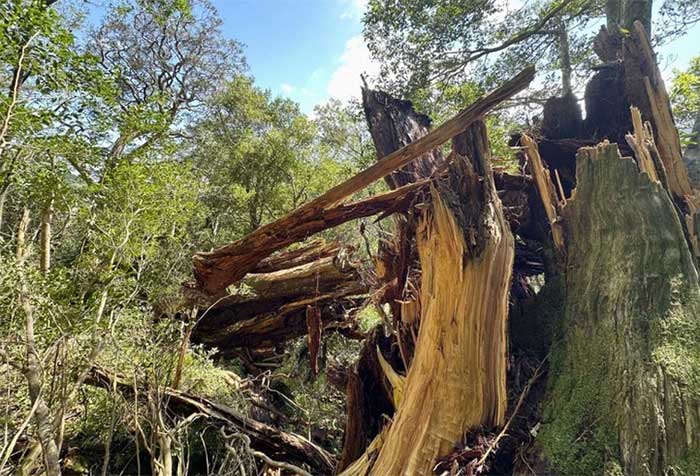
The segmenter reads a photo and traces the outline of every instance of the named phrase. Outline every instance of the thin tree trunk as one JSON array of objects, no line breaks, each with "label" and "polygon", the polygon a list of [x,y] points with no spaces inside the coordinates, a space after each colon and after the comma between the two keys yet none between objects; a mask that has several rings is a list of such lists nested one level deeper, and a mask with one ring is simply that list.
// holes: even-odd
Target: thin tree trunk
[{"label": "thin tree trunk", "polygon": [[559,47],[559,59],[562,78],[562,84],[563,92],[562,97],[573,93],[572,82],[571,84],[572,68],[570,54],[569,38],[565,23],[561,19],[557,27]]},{"label": "thin tree trunk", "polygon": [[54,201],[52,197],[42,211],[41,219],[40,242],[40,271],[42,274],[46,274],[50,271],[51,261],[52,224],[54,211],[53,208]]},{"label": "thin tree trunk", "polygon": [[653,0],[625,0],[624,9],[624,14],[622,26],[627,29],[631,30],[635,21],[639,21],[644,27],[648,35],[651,35],[652,29],[652,8]]},{"label": "thin tree trunk", "polygon": [[605,7],[606,14],[607,28],[611,32],[616,31],[621,23],[622,19],[623,7],[623,0],[606,0]]},{"label": "thin tree trunk", "polygon": [[11,186],[9,183],[3,183],[2,188],[0,192],[0,242],[2,239],[2,228],[4,220],[4,216],[5,206],[9,193]]},{"label": "thin tree trunk", "polygon": [[43,384],[41,361],[36,347],[34,307],[31,302],[30,292],[25,271],[26,245],[26,235],[30,219],[29,210],[25,207],[19,226],[17,237],[17,253],[19,273],[19,300],[25,316],[26,362],[25,376],[27,381],[30,400],[32,404],[37,406],[34,416],[37,434],[41,445],[44,466],[47,476],[61,476],[61,469],[59,463],[59,455],[55,437],[55,431],[49,409],[42,394]]}]

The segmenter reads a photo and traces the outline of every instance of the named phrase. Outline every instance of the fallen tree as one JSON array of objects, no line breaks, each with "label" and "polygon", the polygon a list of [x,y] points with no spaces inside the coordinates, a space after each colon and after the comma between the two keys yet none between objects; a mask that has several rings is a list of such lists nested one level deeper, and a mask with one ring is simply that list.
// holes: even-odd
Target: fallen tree
[{"label": "fallen tree", "polygon": [[306,313],[308,308],[318,309],[323,327],[335,326],[337,330],[352,330],[352,315],[363,306],[367,298],[368,287],[364,284],[356,264],[351,260],[352,249],[335,244],[318,243],[300,249],[271,256],[260,264],[240,282],[240,290],[216,301],[213,305],[199,312],[192,334],[193,342],[218,348],[222,356],[236,355],[241,349],[256,350],[283,347],[287,341],[305,335],[307,331]]},{"label": "fallen tree", "polygon": [[[261,452],[267,457],[309,466],[316,475],[331,474],[334,466],[334,458],[325,451],[301,436],[282,431],[248,417],[229,407],[200,396],[170,388],[161,388],[159,391],[168,411],[182,418],[187,418],[197,414],[235,432],[243,433],[249,440],[252,448]],[[90,372],[88,383],[111,391],[115,389],[129,399],[133,399],[135,392],[134,382],[122,376],[114,374],[103,368],[95,367]],[[143,397],[147,392],[138,388],[138,395]]]}]

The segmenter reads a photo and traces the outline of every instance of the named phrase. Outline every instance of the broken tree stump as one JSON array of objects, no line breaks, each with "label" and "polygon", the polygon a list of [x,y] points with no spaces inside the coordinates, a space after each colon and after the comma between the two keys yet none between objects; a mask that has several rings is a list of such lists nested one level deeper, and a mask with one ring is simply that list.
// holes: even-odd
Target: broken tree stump
[{"label": "broken tree stump", "polygon": [[696,317],[700,311],[700,293],[697,270],[673,201],[661,183],[640,170],[632,159],[620,157],[617,146],[606,142],[595,147],[580,149],[577,162],[577,188],[562,213],[567,232],[565,313],[561,328],[562,343],[554,349],[550,378],[552,391],[545,408],[545,421],[541,434],[546,456],[555,470],[562,474],[622,474],[627,475],[698,474],[700,448],[700,358],[700,326]]},{"label": "broken tree stump", "polygon": [[432,190],[432,203],[420,221],[417,238],[422,273],[421,294],[421,323],[414,357],[406,378],[402,399],[392,422],[375,440],[362,457],[344,471],[344,475],[376,474],[429,475],[438,457],[447,453],[469,428],[481,425],[497,425],[503,422],[507,398],[505,386],[506,366],[506,328],[510,282],[514,254],[513,237],[505,220],[493,181],[485,125],[480,120],[453,141],[454,158],[447,179]]}]

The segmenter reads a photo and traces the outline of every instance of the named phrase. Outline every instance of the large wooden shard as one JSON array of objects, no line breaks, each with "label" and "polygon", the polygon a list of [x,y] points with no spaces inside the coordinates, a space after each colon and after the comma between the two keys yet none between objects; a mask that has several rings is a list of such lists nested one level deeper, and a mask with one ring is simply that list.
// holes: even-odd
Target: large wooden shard
[{"label": "large wooden shard", "polygon": [[[388,348],[392,343],[399,348],[404,366],[409,363],[413,347],[411,327],[419,315],[419,305],[416,291],[419,287],[419,269],[415,241],[416,215],[409,211],[406,215],[395,215],[391,236],[380,239],[378,252],[374,259],[377,279],[380,288],[377,293],[378,305],[389,305],[393,331],[389,339],[382,340]],[[378,423],[393,415],[394,410],[385,388],[387,382],[377,359],[377,332],[373,332],[373,338],[366,340],[357,361],[350,370],[346,393],[346,420],[343,451],[337,468],[340,472],[362,455],[367,447],[383,427]],[[411,102],[395,98],[384,92],[363,88],[362,95],[363,108],[379,161],[428,134],[432,122],[429,117],[414,110]],[[386,182],[391,189],[436,175],[445,162],[441,149],[434,149],[425,153],[419,158],[385,177]]]},{"label": "large wooden shard", "polygon": [[[416,141],[428,134],[431,126],[431,119],[426,115],[416,112],[413,108],[411,102],[395,98],[382,91],[363,88],[362,95],[364,112],[377,154],[378,160],[383,160],[391,154]],[[386,181],[391,188],[395,188],[433,176],[444,162],[444,158],[440,150],[436,148],[426,152],[419,158],[386,176]]]},{"label": "large wooden shard", "polygon": [[562,212],[567,231],[566,301],[561,344],[556,346],[552,358],[554,370],[550,372],[552,393],[545,408],[547,419],[540,434],[548,456],[558,474],[622,474],[627,475],[698,474],[700,447],[700,327],[697,316],[700,311],[700,292],[696,267],[673,200],[660,181],[641,171],[631,158],[621,158],[616,144],[603,143],[595,147],[581,148],[577,162],[577,188]]},{"label": "large wooden shard", "polygon": [[360,458],[342,473],[349,475],[431,475],[436,458],[447,453],[468,429],[481,425],[500,425],[503,421],[507,399],[505,386],[506,366],[506,327],[510,281],[514,256],[513,237],[505,220],[494,184],[490,163],[485,126],[480,120],[453,142],[454,155],[448,179],[432,190],[432,202],[420,222],[417,239],[422,274],[421,293],[421,323],[414,357],[405,381],[402,398],[393,420]]},{"label": "large wooden shard", "polygon": [[[195,282],[192,288],[210,295],[221,295],[227,286],[238,281],[249,272],[262,260],[274,252],[314,234],[352,219],[376,214],[381,206],[387,209],[416,188],[402,187],[386,194],[382,199],[386,203],[380,204],[377,197],[350,205],[336,205],[375,181],[414,161],[463,131],[495,106],[526,88],[534,77],[534,68],[529,67],[488,95],[482,98],[420,139],[393,153],[286,216],[262,227],[242,239],[211,252],[196,254],[193,259]],[[415,183],[406,187],[418,187]]]},{"label": "large wooden shard", "polygon": [[630,104],[640,109],[643,119],[650,121],[661,160],[665,169],[670,191],[676,199],[686,200],[693,192],[685,165],[682,159],[682,152],[680,140],[674,121],[667,91],[646,31],[640,22],[636,21],[631,32],[631,36],[623,41],[624,73],[624,83],[625,93]]},{"label": "large wooden shard", "polygon": [[240,291],[220,299],[211,306],[200,311],[192,335],[193,342],[217,348],[221,355],[235,355],[242,349],[258,349],[280,347],[287,341],[307,334],[307,311],[311,307],[321,320],[319,324],[323,327],[343,322],[364,304],[368,291],[351,256],[353,250],[334,244],[318,243],[314,245],[272,256],[258,264],[255,270],[269,271],[262,273],[250,273],[242,279]]},{"label": "large wooden shard", "polygon": [[[165,387],[159,389],[159,395],[165,403],[169,412],[182,417],[187,417],[194,414],[201,414],[206,418],[232,430],[243,433],[250,439],[251,447],[274,459],[310,466],[314,474],[325,475],[331,474],[335,461],[326,451],[300,436],[282,431],[248,417],[230,407],[193,394]],[[134,381],[100,368],[96,367],[91,370],[88,382],[92,385],[102,387],[110,391],[116,390],[132,399],[134,394]],[[138,394],[144,397],[148,393],[142,388]]]}]

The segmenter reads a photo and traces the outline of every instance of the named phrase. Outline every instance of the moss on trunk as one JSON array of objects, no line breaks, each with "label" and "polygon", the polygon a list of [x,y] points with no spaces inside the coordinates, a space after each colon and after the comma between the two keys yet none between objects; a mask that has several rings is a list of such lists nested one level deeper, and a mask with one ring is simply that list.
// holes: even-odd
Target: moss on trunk
[{"label": "moss on trunk", "polygon": [[546,455],[557,474],[621,474],[630,475],[699,474],[698,455],[700,451],[700,321],[696,317],[700,308],[700,293],[697,273],[677,212],[667,191],[639,170],[632,159],[620,158],[617,146],[605,143],[593,148],[582,148],[577,159],[577,189],[562,213],[567,227],[566,304],[559,334],[555,340],[550,372],[550,394],[545,410],[541,441]]}]

